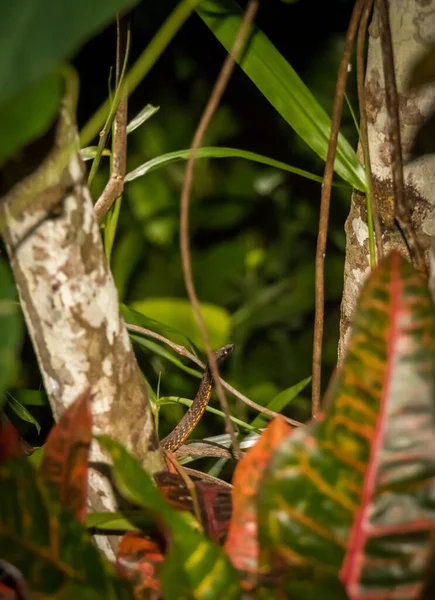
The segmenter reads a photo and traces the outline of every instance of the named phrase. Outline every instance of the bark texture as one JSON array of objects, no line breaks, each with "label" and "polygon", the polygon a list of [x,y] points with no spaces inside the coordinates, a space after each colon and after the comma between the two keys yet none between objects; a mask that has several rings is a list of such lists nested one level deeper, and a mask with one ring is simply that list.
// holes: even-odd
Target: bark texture
[{"label": "bark texture", "polygon": [[[435,4],[433,0],[390,0],[390,16],[397,85],[400,98],[401,137],[404,162],[409,160],[410,150],[419,128],[434,108],[435,86],[431,84],[416,92],[404,92],[410,73],[415,63],[435,41]],[[379,26],[376,8],[369,30],[368,57],[366,76],[366,87],[368,134],[376,200],[383,234],[382,238],[385,255],[395,247],[408,259],[409,255],[400,232],[394,223],[394,205],[391,180],[391,157],[388,132]],[[369,272],[368,230],[365,198],[362,194],[353,193],[350,213],[345,226],[347,242],[341,317],[339,352],[339,361],[342,360],[349,332],[349,327],[361,286]],[[427,155],[407,164],[404,169],[405,191],[412,210],[412,222],[426,255],[433,282],[434,254],[432,248],[435,232],[435,159],[433,155]]]},{"label": "bark texture", "polygon": [[[56,420],[73,400],[89,386],[93,395],[92,409],[94,422],[94,433],[105,433],[120,441],[152,472],[164,469],[144,380],[138,367],[124,322],[120,315],[116,288],[104,256],[100,233],[95,217],[93,204],[84,179],[84,166],[78,154],[78,143],[75,125],[64,109],[57,127],[55,148],[35,172],[12,188],[2,201],[5,229],[3,233],[16,281],[25,318],[54,415]],[[90,470],[89,497],[93,510],[115,510],[116,506],[109,483],[96,470]],[[94,443],[90,454],[92,463],[107,463],[107,458]],[[69,147],[62,170],[52,167],[57,156]],[[26,209],[16,216],[16,208],[26,196],[32,198]]]}]

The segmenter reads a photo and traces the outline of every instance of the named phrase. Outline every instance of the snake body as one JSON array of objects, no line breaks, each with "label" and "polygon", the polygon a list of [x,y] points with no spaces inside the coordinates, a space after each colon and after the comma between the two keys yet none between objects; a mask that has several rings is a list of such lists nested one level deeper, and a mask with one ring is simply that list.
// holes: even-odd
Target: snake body
[{"label": "snake body", "polygon": [[[200,420],[210,399],[213,387],[213,377],[211,373],[209,365],[207,363],[198,391],[192,404],[181,420],[171,433],[161,441],[161,445],[167,450],[175,452],[179,447],[188,437]],[[232,352],[234,347],[231,343],[221,348],[214,353],[218,364],[221,365]]]}]

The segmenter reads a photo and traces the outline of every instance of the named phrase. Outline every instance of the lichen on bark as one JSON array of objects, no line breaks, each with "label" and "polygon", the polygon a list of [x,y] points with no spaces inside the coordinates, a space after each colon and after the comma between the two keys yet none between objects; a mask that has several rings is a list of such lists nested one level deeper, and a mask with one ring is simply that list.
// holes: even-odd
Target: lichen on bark
[{"label": "lichen on bark", "polygon": [[[399,95],[402,149],[405,166],[404,171],[405,192],[408,204],[411,208],[411,220],[425,254],[431,275],[431,289],[435,289],[434,281],[435,189],[435,166],[434,155],[426,155],[410,162],[410,151],[418,129],[434,109],[435,85],[431,84],[418,91],[406,91],[411,71],[417,60],[435,40],[435,14],[431,2],[419,2],[415,0],[390,0],[390,16],[397,85]],[[407,246],[394,220],[394,203],[391,180],[391,154],[388,136],[387,117],[378,18],[375,10],[369,32],[368,57],[366,75],[366,102],[371,165],[375,186],[375,196],[381,221],[382,239],[385,254],[394,248],[409,259]],[[346,255],[340,329],[339,362],[343,359],[350,325],[360,289],[369,271],[368,231],[364,195],[353,193],[350,212],[345,226],[346,236]]]},{"label": "lichen on bark", "polygon": [[[138,458],[151,473],[163,469],[164,465],[156,434],[145,382],[137,363],[124,322],[120,314],[116,288],[104,255],[100,233],[89,191],[85,183],[84,166],[79,156],[77,136],[73,119],[64,106],[57,124],[54,147],[36,170],[11,188],[1,201],[3,235],[14,274],[24,315],[37,357],[42,377],[55,418],[89,386],[91,390],[94,433],[104,433],[119,441]],[[101,474],[93,471],[89,479],[90,497],[94,510],[116,510],[110,486]],[[96,443],[92,445],[91,463],[108,462]],[[56,159],[64,151],[62,169]],[[21,204],[26,209],[16,211]]]}]

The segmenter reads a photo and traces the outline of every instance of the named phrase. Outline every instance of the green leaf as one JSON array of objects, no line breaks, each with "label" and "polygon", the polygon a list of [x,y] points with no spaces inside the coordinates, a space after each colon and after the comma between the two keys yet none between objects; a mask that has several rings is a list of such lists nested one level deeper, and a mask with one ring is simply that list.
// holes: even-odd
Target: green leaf
[{"label": "green leaf", "polygon": [[97,528],[115,532],[136,531],[141,528],[147,527],[153,524],[149,512],[134,510],[131,511],[126,511],[113,513],[103,512],[88,513],[86,519],[86,527],[89,529]]},{"label": "green leaf", "polygon": [[182,513],[175,511],[166,503],[149,476],[142,468],[138,460],[132,456],[118,443],[105,436],[98,436],[99,442],[111,455],[116,483],[119,490],[128,500],[151,511],[163,522],[170,532],[169,541],[169,553],[166,559],[162,579],[162,584],[165,598],[183,598],[184,594],[189,598],[209,600],[224,598],[233,599],[241,597],[241,591],[237,574],[223,550],[214,543],[204,537],[187,522]]},{"label": "green leaf", "polygon": [[[316,182],[322,183],[322,177],[309,172],[289,165],[283,162],[252,152],[240,149],[221,147],[202,147],[197,150],[196,154],[196,158],[240,158],[269,166],[292,173],[296,174]],[[127,174],[125,178],[125,182],[131,181],[157,169],[179,161],[187,161],[190,154],[190,149],[185,149],[167,153],[149,160]]]},{"label": "green leaf", "polygon": [[[85,147],[80,150],[80,155],[82,159],[86,162],[86,161],[93,160],[97,154],[98,146],[89,146]],[[102,156],[111,156],[111,152],[110,149],[103,149]]]},{"label": "green leaf", "polygon": [[21,312],[17,297],[16,289],[7,263],[0,256],[0,328],[1,332],[0,339],[0,410],[4,402],[4,393],[14,373],[15,367],[23,333],[23,325]]},{"label": "green leaf", "polygon": [[[249,42],[240,62],[240,66],[271,104],[303,140],[324,160],[326,159],[330,130],[330,119],[318,102],[290,65],[261,31],[254,26]],[[242,11],[234,0],[203,0],[196,10],[205,23],[228,51],[231,49],[242,19]],[[344,137],[340,133],[334,170],[347,182],[362,192],[366,189],[366,178],[364,170],[358,160],[355,152]]]},{"label": "green leaf", "polygon": [[61,72],[57,71],[41,78],[34,84],[25,90],[16,94],[1,104],[0,109],[2,117],[2,133],[0,143],[0,165],[9,157],[22,147],[36,139],[47,131],[54,120],[61,102],[63,78]]},{"label": "green leaf", "polygon": [[201,378],[203,374],[195,369],[190,368],[183,364],[181,360],[175,355],[170,352],[163,346],[148,338],[133,334],[130,334],[131,339],[143,347],[148,349],[169,361],[180,369],[189,374],[195,377]]},{"label": "green leaf", "polygon": [[47,395],[45,391],[39,390],[34,390],[22,388],[18,388],[9,391],[14,397],[21,404],[28,406],[38,406],[49,407],[49,403]]},{"label": "green leaf", "polygon": [[[87,0],[63,0],[57,3],[50,0],[21,0],[17,2],[2,2],[2,17],[0,21],[0,55],[2,59],[0,63],[0,105],[25,88],[33,84],[52,71],[68,58],[91,36],[112,20],[117,12],[125,10],[136,4],[138,0],[109,0],[91,3]],[[2,109],[2,127],[4,122]]]},{"label": "green leaf", "polygon": [[12,564],[25,575],[26,581],[36,597],[43,597],[97,599],[102,597],[110,599],[132,599],[133,595],[128,585],[116,576],[112,567],[94,545],[85,528],[60,505],[30,463],[25,459],[14,459],[0,464],[0,556]]},{"label": "green leaf", "polygon": [[39,469],[40,466],[42,462],[44,454],[44,450],[43,446],[36,448],[32,454],[28,457],[29,462],[32,464],[35,469]]},{"label": "green leaf", "polygon": [[[204,348],[202,338],[192,310],[191,304],[188,300],[179,298],[149,298],[145,300],[133,302],[131,308],[152,319],[160,321],[164,324],[179,330],[193,341],[195,345],[202,349]],[[212,304],[206,303],[201,303],[201,309],[206,325],[212,347],[219,348],[223,346],[229,342],[230,326],[230,316],[227,311],[222,308]]]},{"label": "green leaf", "polygon": [[10,394],[8,394],[7,404],[10,408],[18,417],[24,421],[34,425],[36,428],[39,435],[41,427],[38,422],[32,414],[16,399]]},{"label": "green leaf", "polygon": [[[292,564],[293,578],[302,570],[299,579],[313,590],[317,585],[313,579],[340,575],[351,600],[367,597],[386,598],[392,594],[403,599],[417,598],[424,581],[432,547],[431,537],[435,524],[435,312],[425,277],[394,251],[373,271],[360,296],[345,361],[331,389],[325,417],[307,428],[295,430],[278,449],[263,483],[260,494],[260,538],[264,546],[280,554],[282,560]],[[298,600],[308,596],[293,591],[291,598]],[[418,563],[409,559],[418,555]]]},{"label": "green leaf", "polygon": [[[174,342],[183,345],[194,353],[196,352],[195,348],[190,339],[179,330],[176,328],[144,315],[137,311],[129,308],[122,303],[120,307],[122,315],[126,323],[139,326],[160,334]],[[138,332],[134,335],[140,335]]]},{"label": "green leaf", "polygon": [[136,117],[129,122],[127,126],[127,134],[129,134],[139,127],[154,115],[158,111],[160,107],[158,107],[148,104],[136,115]]},{"label": "green leaf", "polygon": [[139,228],[137,231],[130,228],[125,230],[122,236],[117,236],[117,241],[112,250],[111,265],[111,269],[115,282],[120,302],[122,302],[129,288],[129,282],[139,262],[143,260],[144,244],[143,236]]},{"label": "green leaf", "polygon": [[[275,412],[279,413],[291,402],[296,398],[299,394],[311,381],[311,376],[305,379],[281,392],[266,405],[267,408]],[[254,420],[251,425],[258,429],[265,427],[268,422],[268,420],[265,415],[259,414]]]}]

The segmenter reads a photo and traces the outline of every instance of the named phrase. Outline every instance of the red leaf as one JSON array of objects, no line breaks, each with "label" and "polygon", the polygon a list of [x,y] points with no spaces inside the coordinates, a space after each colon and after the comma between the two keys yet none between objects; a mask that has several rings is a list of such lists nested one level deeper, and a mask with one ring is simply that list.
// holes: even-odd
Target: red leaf
[{"label": "red leaf", "polygon": [[44,448],[44,455],[40,469],[45,479],[54,486],[62,503],[83,523],[86,515],[87,475],[89,450],[92,437],[92,417],[90,407],[90,390],[88,389],[80,395],[62,415],[58,423],[51,431]]},{"label": "red leaf", "polygon": [[30,600],[30,593],[21,573],[16,567],[4,559],[0,558],[0,600]]},{"label": "red leaf", "polygon": [[17,594],[15,590],[0,582],[0,600],[17,600]]},{"label": "red leaf", "polygon": [[434,307],[425,276],[416,270],[396,252],[392,252],[377,268],[366,285],[354,323],[346,361],[341,374],[341,396],[336,396],[335,405],[346,398],[351,399],[353,408],[359,403],[365,408],[368,418],[352,409],[358,417],[355,439],[364,440],[366,448],[358,454],[365,457],[364,480],[357,484],[355,476],[349,486],[358,491],[357,504],[340,575],[350,600],[406,598],[420,598],[426,570],[433,546],[432,532],[435,526],[435,509],[433,499],[435,495],[435,407],[435,318]]},{"label": "red leaf", "polygon": [[258,570],[259,548],[257,533],[258,522],[257,517],[257,500],[258,490],[265,470],[275,450],[280,443],[293,429],[281,418],[277,417],[270,423],[257,442],[249,451],[239,463],[235,471],[233,479],[233,511],[228,535],[225,545],[226,550],[236,568],[248,574],[256,574]]},{"label": "red leaf", "polygon": [[210,538],[220,544],[224,542],[227,536],[232,512],[232,489],[203,481],[195,482],[195,486],[199,500],[201,510],[204,529]]},{"label": "red leaf", "polygon": [[149,598],[149,589],[160,593],[160,583],[159,570],[163,562],[164,557],[158,544],[149,538],[144,536],[138,532],[128,532],[123,537],[119,546],[117,558],[117,568],[120,575],[130,581],[134,585],[135,598]]},{"label": "red leaf", "polygon": [[2,415],[0,419],[0,463],[23,454],[23,449],[20,438],[14,426]]},{"label": "red leaf", "polygon": [[[201,514],[201,522],[205,532],[212,539],[218,543],[222,543],[227,534],[232,508],[232,489],[218,484],[201,481],[196,481],[194,484],[195,492],[197,496]],[[182,511],[187,511],[195,514],[191,491],[187,487],[183,479],[180,475],[162,471],[154,475],[157,484],[160,490],[168,502],[174,509]]]}]

